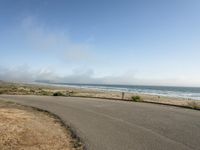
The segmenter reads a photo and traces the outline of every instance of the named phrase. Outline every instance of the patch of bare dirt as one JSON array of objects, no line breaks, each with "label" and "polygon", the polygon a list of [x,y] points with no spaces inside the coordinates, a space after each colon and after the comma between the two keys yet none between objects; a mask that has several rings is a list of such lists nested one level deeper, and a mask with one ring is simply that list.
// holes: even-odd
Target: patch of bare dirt
[{"label": "patch of bare dirt", "polygon": [[65,127],[61,126],[60,122],[54,117],[44,112],[40,112],[33,109],[21,106],[14,104],[6,104],[1,102],[0,105],[0,150],[27,150],[25,149],[34,150],[70,150],[75,149],[73,146],[73,141],[70,136],[70,134]]}]

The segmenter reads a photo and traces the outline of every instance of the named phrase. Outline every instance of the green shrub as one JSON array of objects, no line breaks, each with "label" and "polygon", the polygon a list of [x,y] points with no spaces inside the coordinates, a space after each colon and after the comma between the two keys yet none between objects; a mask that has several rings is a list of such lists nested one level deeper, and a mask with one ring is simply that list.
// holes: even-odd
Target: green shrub
[{"label": "green shrub", "polygon": [[139,96],[132,96],[132,101],[137,102],[138,102],[142,101],[141,97]]},{"label": "green shrub", "polygon": [[64,96],[64,94],[60,92],[57,92],[53,93],[53,96]]}]

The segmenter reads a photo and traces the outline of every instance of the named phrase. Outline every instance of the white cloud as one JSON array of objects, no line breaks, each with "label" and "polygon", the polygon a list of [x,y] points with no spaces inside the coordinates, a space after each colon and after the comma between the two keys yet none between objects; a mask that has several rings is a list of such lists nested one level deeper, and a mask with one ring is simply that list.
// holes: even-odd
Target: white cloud
[{"label": "white cloud", "polygon": [[169,85],[178,86],[200,86],[200,80],[194,79],[195,80],[190,80],[190,78],[172,78],[148,79],[136,77],[134,74],[128,74],[111,76],[97,77],[95,75],[95,71],[91,69],[84,70],[79,68],[73,70],[73,73],[63,76],[61,76],[55,73],[57,71],[46,68],[44,68],[37,70],[33,70],[28,66],[24,65],[18,67],[6,68],[0,67],[0,80],[12,81],[31,82],[37,80],[46,80],[54,82],[73,83],[80,83],[101,84],[123,84],[132,85],[130,84],[137,85],[166,85],[171,86]]},{"label": "white cloud", "polygon": [[5,68],[0,66],[0,80],[12,81],[27,82],[31,82],[37,80],[51,80],[53,81],[58,78],[57,77],[53,72],[53,71],[43,68],[44,69],[34,70],[30,69],[30,67],[26,65],[22,65],[17,67]]},{"label": "white cloud", "polygon": [[39,51],[45,51],[48,53],[50,52],[55,53],[59,53],[60,59],[65,59],[68,61],[75,61],[73,62],[82,61],[86,61],[91,60],[89,59],[95,56],[93,54],[91,42],[74,42],[74,41],[70,39],[69,34],[63,33],[64,30],[56,30],[47,28],[44,24],[38,22],[36,18],[32,17],[27,17],[25,18],[24,18],[21,24],[22,31],[26,38],[26,40],[30,49],[38,50]]},{"label": "white cloud", "polygon": [[[158,78],[161,74],[155,74],[154,78],[148,78],[146,74],[142,76],[138,76],[137,72],[127,72],[123,74],[116,74],[112,75],[100,76],[96,75],[94,70],[90,69],[85,69],[85,67],[82,69],[75,69],[71,74],[61,75],[56,74],[56,70],[52,70],[48,68],[43,68],[34,70],[29,66],[23,66],[8,68],[0,67],[0,80],[19,81],[26,81],[28,82],[38,80],[48,80],[56,82],[81,83],[118,84],[155,85],[168,85],[191,86],[200,86],[200,79],[194,75],[188,75],[172,78],[169,77],[165,78],[167,76],[163,73],[162,78]],[[26,41],[29,49],[34,50],[39,56],[41,52],[44,53],[51,53],[53,57],[59,57],[56,59],[63,59],[67,61],[78,62],[79,66],[82,66],[80,61],[90,61],[93,57],[98,58],[94,56],[91,43],[94,39],[93,35],[87,39],[89,40],[85,42],[76,42],[70,39],[69,35],[57,30],[46,28],[45,24],[43,24],[33,17],[27,17],[23,19],[23,20],[19,29],[21,33]],[[106,72],[103,74],[107,74]]]}]

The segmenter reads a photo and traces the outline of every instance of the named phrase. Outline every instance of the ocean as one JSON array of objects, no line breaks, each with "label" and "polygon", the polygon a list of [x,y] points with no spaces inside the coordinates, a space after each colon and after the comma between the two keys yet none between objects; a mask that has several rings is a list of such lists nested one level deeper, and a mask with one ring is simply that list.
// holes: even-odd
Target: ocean
[{"label": "ocean", "polygon": [[116,91],[133,93],[144,94],[156,95],[160,96],[164,96],[180,98],[185,98],[189,99],[200,100],[200,87],[183,87],[165,86],[149,86],[131,85],[114,85],[96,84],[80,84],[62,83],[54,83],[54,85],[61,86],[72,87],[77,88],[90,89],[94,89],[104,91]]}]

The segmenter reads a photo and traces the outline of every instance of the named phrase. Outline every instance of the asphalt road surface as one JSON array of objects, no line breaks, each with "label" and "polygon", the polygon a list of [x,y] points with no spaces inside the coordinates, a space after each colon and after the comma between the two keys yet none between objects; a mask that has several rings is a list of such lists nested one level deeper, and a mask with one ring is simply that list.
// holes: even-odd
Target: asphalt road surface
[{"label": "asphalt road surface", "polygon": [[0,99],[5,99],[51,111],[61,117],[65,123],[69,125],[75,129],[78,135],[84,142],[88,150],[200,150],[200,111],[181,108],[170,106],[142,103],[135,103],[119,101],[114,101],[101,99],[87,98],[57,97],[39,96],[7,96],[1,95]]}]

